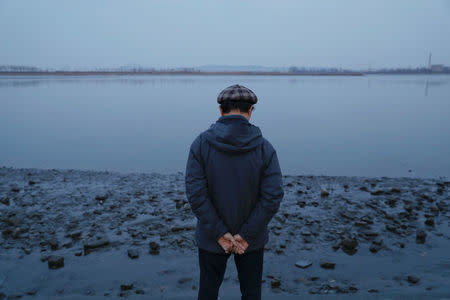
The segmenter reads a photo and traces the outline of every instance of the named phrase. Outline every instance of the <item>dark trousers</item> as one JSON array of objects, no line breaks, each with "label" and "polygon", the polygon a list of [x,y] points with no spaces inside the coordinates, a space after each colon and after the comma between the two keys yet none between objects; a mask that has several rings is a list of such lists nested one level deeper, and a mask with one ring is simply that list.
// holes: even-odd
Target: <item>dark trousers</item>
[{"label": "dark trousers", "polygon": [[[198,296],[198,300],[214,300],[218,298],[218,292],[223,280],[228,259],[231,254],[219,254],[210,252],[200,248],[198,249],[200,272],[200,284]],[[263,257],[264,249],[262,248],[257,250],[246,252],[242,255],[234,254],[234,259],[238,274],[240,284],[241,298],[243,300],[261,299],[261,286],[263,266]]]}]

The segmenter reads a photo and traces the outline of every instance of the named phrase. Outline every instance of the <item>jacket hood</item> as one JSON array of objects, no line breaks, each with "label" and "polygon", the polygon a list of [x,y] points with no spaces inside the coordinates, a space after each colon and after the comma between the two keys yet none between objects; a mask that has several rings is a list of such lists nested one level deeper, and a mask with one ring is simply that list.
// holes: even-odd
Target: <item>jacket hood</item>
[{"label": "jacket hood", "polygon": [[204,135],[209,143],[220,150],[227,152],[248,152],[255,148],[263,142],[263,139],[261,131],[258,127],[250,123],[244,116],[240,115],[231,114],[229,115],[221,116],[215,123],[211,125],[209,129],[205,131]]}]

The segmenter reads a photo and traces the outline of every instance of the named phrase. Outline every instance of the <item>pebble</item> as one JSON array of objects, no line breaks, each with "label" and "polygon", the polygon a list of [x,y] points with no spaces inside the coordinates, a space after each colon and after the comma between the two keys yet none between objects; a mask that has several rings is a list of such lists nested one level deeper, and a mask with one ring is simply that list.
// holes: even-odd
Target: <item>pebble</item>
[{"label": "pebble", "polygon": [[128,252],[127,250],[128,257],[130,257],[132,259],[137,259],[139,257],[139,253],[137,249],[128,249]]},{"label": "pebble", "polygon": [[296,262],[295,265],[296,266],[300,268],[306,268],[312,265],[312,261],[308,260],[300,260]]},{"label": "pebble", "polygon": [[321,192],[321,197],[328,197],[329,196],[329,192],[325,189],[322,189]]},{"label": "pebble", "polygon": [[0,203],[4,204],[4,205],[8,206],[10,205],[10,201],[8,197],[3,197],[1,198],[0,199]]},{"label": "pebble", "polygon": [[281,282],[280,279],[276,278],[272,278],[271,281],[271,287],[274,288],[279,288],[281,286]]},{"label": "pebble", "polygon": [[123,283],[125,284],[121,284],[120,289],[123,291],[134,289],[132,288],[134,287],[133,283]]},{"label": "pebble", "polygon": [[160,246],[157,242],[153,241],[152,240],[149,244],[150,249],[149,252],[150,254],[155,255],[159,254],[160,252],[159,253]]},{"label": "pebble", "polygon": [[428,217],[425,221],[424,223],[429,226],[433,226],[435,225],[434,218],[432,217]]},{"label": "pebble", "polygon": [[96,239],[89,240],[84,243],[84,249],[85,255],[86,255],[93,251],[97,249],[105,246],[109,244],[109,240],[105,237],[103,236]]},{"label": "pebble", "polygon": [[50,255],[47,260],[48,261],[48,265],[49,269],[55,269],[62,268],[64,265],[64,257],[55,255]]},{"label": "pebble", "polygon": [[424,244],[426,239],[427,234],[426,233],[424,230],[418,230],[416,234],[416,243],[420,244]]},{"label": "pebble", "polygon": [[320,262],[320,266],[325,269],[334,269],[335,267],[335,263],[325,260],[321,260]]},{"label": "pebble", "polygon": [[356,238],[354,237],[347,237],[342,239],[341,244],[342,249],[346,254],[351,255],[355,254],[357,251],[358,242]]},{"label": "pebble", "polygon": [[413,284],[417,284],[420,280],[420,278],[416,275],[408,275],[407,278],[408,282],[412,283]]},{"label": "pebble", "polygon": [[53,250],[57,250],[59,248],[59,244],[57,239],[55,238],[51,238],[53,239],[48,240],[48,244],[50,245],[52,251]]}]

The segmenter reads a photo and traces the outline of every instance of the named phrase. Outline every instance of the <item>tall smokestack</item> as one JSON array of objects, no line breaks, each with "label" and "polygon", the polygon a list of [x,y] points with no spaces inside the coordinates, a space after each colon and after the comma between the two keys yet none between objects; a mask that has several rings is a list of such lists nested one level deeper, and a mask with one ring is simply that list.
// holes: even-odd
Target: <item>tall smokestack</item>
[{"label": "tall smokestack", "polygon": [[432,54],[430,51],[428,62],[428,68],[431,69],[431,62]]}]

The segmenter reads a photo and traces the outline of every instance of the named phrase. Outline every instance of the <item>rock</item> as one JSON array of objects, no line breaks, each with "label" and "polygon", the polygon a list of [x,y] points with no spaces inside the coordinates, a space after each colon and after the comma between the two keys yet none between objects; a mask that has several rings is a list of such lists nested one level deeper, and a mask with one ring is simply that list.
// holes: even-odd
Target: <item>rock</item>
[{"label": "rock", "polygon": [[390,192],[391,194],[396,193],[401,193],[401,190],[398,188],[394,188],[396,187],[392,188],[391,187]]},{"label": "rock", "polygon": [[405,204],[404,207],[405,211],[409,213],[411,213],[413,209],[412,205],[410,204]]},{"label": "rock", "polygon": [[97,195],[95,196],[95,200],[97,200],[101,202],[101,203],[105,201],[108,197],[108,195],[106,194],[102,195]]},{"label": "rock", "polygon": [[91,252],[96,250],[109,244],[109,241],[107,237],[103,236],[96,239],[85,241],[84,245],[84,249],[85,255],[89,254]]},{"label": "rock", "polygon": [[59,244],[57,239],[56,238],[52,238],[50,239],[49,239],[47,243],[48,243],[49,246],[50,244],[51,250],[57,250],[59,248]]},{"label": "rock", "polygon": [[128,256],[132,259],[135,259],[139,257],[139,253],[137,249],[128,249],[127,254],[128,252]]},{"label": "rock", "polygon": [[0,203],[1,203],[8,206],[10,205],[10,201],[8,197],[4,197],[0,198]]},{"label": "rock", "polygon": [[392,208],[394,208],[395,207],[398,200],[397,198],[392,198],[388,199],[386,203]]},{"label": "rock", "polygon": [[325,269],[334,269],[335,267],[335,263],[327,261],[328,260],[321,260],[320,262],[320,266]]},{"label": "rock", "polygon": [[77,251],[76,253],[75,251],[75,256],[81,256],[82,255],[82,251]]},{"label": "rock", "polygon": [[13,192],[17,192],[16,193],[20,191],[20,188],[16,185],[15,185],[11,187],[11,191]]},{"label": "rock", "polygon": [[400,232],[400,228],[399,230],[398,226],[391,224],[386,224],[385,226],[386,230],[390,231],[394,233],[399,234]]},{"label": "rock", "polygon": [[64,265],[64,257],[55,255],[50,255],[47,260],[48,261],[48,265],[49,269],[55,269],[62,268]]},{"label": "rock", "polygon": [[14,239],[18,239],[20,237],[20,233],[22,232],[20,227],[16,227],[12,232],[12,234],[11,234]]},{"label": "rock", "polygon": [[296,267],[302,268],[306,268],[312,265],[312,261],[308,260],[305,260],[304,259],[297,261],[295,264]]},{"label": "rock", "polygon": [[447,203],[443,201],[440,201],[436,203],[437,208],[438,206],[439,211],[444,212],[447,210]]},{"label": "rock", "polygon": [[192,277],[183,277],[179,279],[178,278],[178,283],[181,284],[182,284],[192,281]]},{"label": "rock", "polygon": [[383,243],[383,239],[380,237],[375,238],[372,242],[373,244],[381,246]]},{"label": "rock", "polygon": [[176,232],[183,231],[185,228],[182,226],[172,226],[171,229],[172,232]]},{"label": "rock", "polygon": [[424,244],[426,239],[427,234],[426,233],[424,230],[418,230],[416,234],[416,243],[420,244]]},{"label": "rock", "polygon": [[364,232],[365,236],[369,237],[373,237],[378,236],[378,233],[370,230],[367,230]]},{"label": "rock", "polygon": [[10,294],[7,299],[10,300],[17,299],[21,299],[22,297],[22,295],[18,294]]},{"label": "rock", "polygon": [[124,283],[123,285],[122,283],[120,287],[122,291],[125,291],[130,290],[134,288],[134,284],[132,283]]},{"label": "rock", "polygon": [[69,241],[65,242],[62,246],[62,247],[67,248],[71,248],[73,245],[72,241]]},{"label": "rock", "polygon": [[23,223],[23,219],[18,216],[15,216],[15,214],[12,216],[8,217],[5,221],[9,226],[18,227]]},{"label": "rock", "polygon": [[329,196],[329,192],[325,189],[322,189],[321,192],[321,197],[328,197]]},{"label": "rock", "polygon": [[80,231],[76,231],[69,233],[69,236],[74,240],[79,240],[81,238],[82,232]]},{"label": "rock", "polygon": [[37,293],[37,289],[33,288],[29,290],[26,292],[26,294],[31,295],[35,295]]},{"label": "rock", "polygon": [[434,226],[435,224],[434,219],[433,217],[430,217],[426,218],[426,219],[424,223],[429,226]]},{"label": "rock", "polygon": [[311,233],[308,229],[304,228],[302,228],[301,231],[301,235],[306,236],[310,236],[311,234]]},{"label": "rock", "polygon": [[150,249],[149,252],[150,254],[155,255],[159,254],[160,245],[156,242],[155,241],[151,241],[149,244]]},{"label": "rock", "polygon": [[351,255],[355,254],[357,251],[358,242],[356,238],[354,237],[347,237],[342,239],[341,244],[342,249],[346,254]]},{"label": "rock", "polygon": [[356,220],[354,224],[356,225],[354,226],[364,227],[368,226],[368,223],[362,220]]},{"label": "rock", "polygon": [[375,195],[376,196],[385,194],[386,193],[382,190],[378,190],[370,192],[371,195]]},{"label": "rock", "polygon": [[26,247],[22,247],[22,251],[23,250],[25,254],[29,255],[32,251],[31,249]]},{"label": "rock", "polygon": [[433,203],[434,199],[428,195],[427,194],[423,194],[421,195],[422,199],[426,200],[431,203],[432,201]]},{"label": "rock", "polygon": [[413,284],[417,284],[420,280],[420,278],[416,275],[408,275],[407,278],[408,282],[412,283]]},{"label": "rock", "polygon": [[381,246],[373,243],[372,244],[369,249],[371,251],[369,252],[376,253],[381,249]]},{"label": "rock", "polygon": [[333,244],[332,247],[335,251],[339,249],[341,245],[340,242],[337,242]]},{"label": "rock", "polygon": [[143,289],[138,289],[134,292],[137,294],[138,294],[142,295],[146,293],[145,292]]},{"label": "rock", "polygon": [[12,234],[13,231],[9,228],[6,229],[2,231],[2,236],[6,237]]},{"label": "rock", "polygon": [[271,287],[274,288],[279,288],[281,286],[281,282],[280,279],[276,278],[272,278],[271,281]]},{"label": "rock", "polygon": [[31,185],[35,185],[37,183],[35,181],[31,180],[30,179],[28,183],[31,187]]},{"label": "rock", "polygon": [[354,220],[355,218],[355,213],[354,213],[350,211],[342,211],[338,214],[341,214],[339,215],[350,220]]}]

